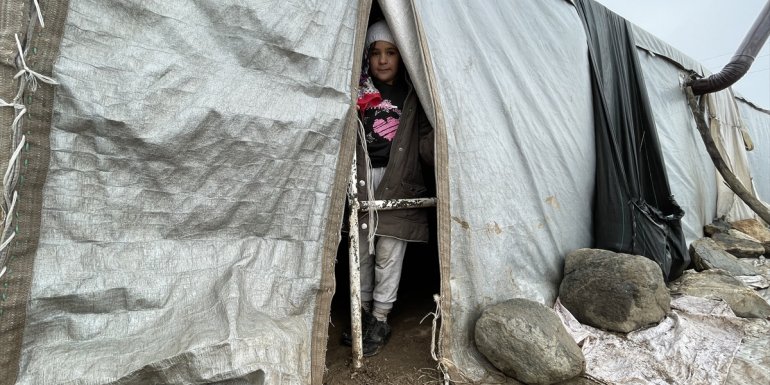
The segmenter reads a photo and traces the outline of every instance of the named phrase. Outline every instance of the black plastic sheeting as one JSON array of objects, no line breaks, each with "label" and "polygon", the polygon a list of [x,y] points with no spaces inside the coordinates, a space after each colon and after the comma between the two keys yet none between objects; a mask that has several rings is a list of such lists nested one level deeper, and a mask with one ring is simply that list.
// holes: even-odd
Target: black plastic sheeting
[{"label": "black plastic sheeting", "polygon": [[619,252],[646,256],[659,264],[667,281],[677,278],[690,263],[680,222],[684,213],[672,196],[656,130],[644,84],[631,29],[626,20],[592,0],[577,0],[576,6],[586,29],[591,67],[596,137],[596,190],[593,205],[593,228],[595,247]]}]

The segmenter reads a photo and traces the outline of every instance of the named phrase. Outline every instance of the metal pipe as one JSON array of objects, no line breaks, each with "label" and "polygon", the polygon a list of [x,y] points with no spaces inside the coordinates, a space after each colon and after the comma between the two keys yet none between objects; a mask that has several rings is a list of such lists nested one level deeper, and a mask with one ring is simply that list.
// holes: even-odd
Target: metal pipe
[{"label": "metal pipe", "polygon": [[354,369],[361,369],[363,360],[362,341],[361,306],[359,244],[358,215],[361,207],[357,198],[357,189],[356,185],[357,173],[357,165],[356,155],[354,151],[348,187],[348,200],[350,205],[349,230],[349,264],[351,321],[352,351],[352,363]]},{"label": "metal pipe", "polygon": [[414,208],[436,207],[436,198],[416,198],[414,199],[392,199],[386,200],[364,201],[359,202],[361,206],[361,210],[367,210],[371,208],[378,210],[390,210]]},{"label": "metal pipe", "polygon": [[741,44],[729,63],[718,73],[705,78],[691,80],[688,84],[695,95],[701,95],[706,93],[717,92],[730,86],[736,82],[747,73],[753,62],[770,34],[770,1],[768,1],[762,10]]}]

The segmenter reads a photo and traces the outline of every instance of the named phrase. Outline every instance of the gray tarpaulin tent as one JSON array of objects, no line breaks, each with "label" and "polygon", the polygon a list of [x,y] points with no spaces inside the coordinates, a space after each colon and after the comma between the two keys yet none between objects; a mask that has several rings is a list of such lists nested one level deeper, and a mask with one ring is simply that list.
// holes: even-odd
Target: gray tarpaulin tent
[{"label": "gray tarpaulin tent", "polygon": [[[2,220],[9,225],[3,239],[14,236],[2,253],[7,270],[0,281],[0,384],[142,384],[147,383],[320,384],[323,376],[330,302],[336,287],[333,274],[344,203],[344,191],[355,139],[353,98],[370,1],[342,0],[304,1],[60,1],[0,0],[0,94],[1,164],[11,164],[2,188],[6,196]],[[595,162],[590,76],[584,27],[572,3],[561,0],[488,1],[482,5],[463,1],[380,0],[421,98],[436,128],[439,251],[441,264],[441,326],[438,349],[442,365],[455,375],[482,382],[495,372],[473,346],[472,327],[482,308],[514,296],[551,304],[555,301],[565,253],[591,244],[591,207]],[[718,215],[716,174],[699,140],[679,82],[685,68],[703,73],[702,68],[655,38],[635,29],[641,63],[673,193],[686,212],[682,225],[688,242],[702,235],[702,226]],[[767,152],[770,145],[770,115],[742,101],[739,108],[757,147],[748,164],[759,194],[770,194]],[[38,75],[50,75],[59,85],[50,85]]]}]

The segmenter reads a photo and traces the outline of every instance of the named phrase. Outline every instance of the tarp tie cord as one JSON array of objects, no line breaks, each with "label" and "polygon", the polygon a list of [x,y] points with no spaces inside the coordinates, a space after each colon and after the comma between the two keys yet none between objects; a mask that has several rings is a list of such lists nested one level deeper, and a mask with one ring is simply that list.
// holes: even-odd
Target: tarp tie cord
[{"label": "tarp tie cord", "polygon": [[[436,305],[436,310],[427,314],[421,319],[420,324],[426,319],[431,316],[433,316],[432,322],[431,351],[431,355],[434,360],[437,361],[437,371],[441,373],[441,378],[439,382],[443,382],[444,385],[448,385],[452,383],[459,384],[472,383],[453,362],[449,359],[442,356],[437,346],[437,341],[441,339],[437,321],[441,318],[441,296],[438,294],[434,294],[433,298]],[[456,379],[452,379],[449,373],[450,368],[463,377],[462,381]]]},{"label": "tarp tie cord", "polygon": [[[9,160],[8,166],[3,178],[3,191],[4,205],[0,205],[3,214],[2,219],[5,223],[0,234],[0,266],[0,278],[7,272],[6,259],[6,248],[15,237],[16,231],[12,232],[8,235],[13,220],[16,204],[18,197],[18,193],[15,189],[15,184],[18,172],[18,165],[20,154],[26,143],[26,136],[22,135],[20,140]],[[0,99],[0,107],[13,107],[16,112],[16,115],[11,126],[11,131],[15,137],[18,132],[22,116],[26,113],[26,107],[22,104],[16,103],[17,97],[12,104]],[[12,195],[9,194],[13,191]]]},{"label": "tarp tie cord", "polygon": [[40,6],[38,2],[38,0],[33,0],[36,10],[37,15],[41,25],[41,28],[44,28],[44,22]]},{"label": "tarp tie cord", "polygon": [[[367,194],[367,201],[374,201],[374,190],[372,180],[372,172],[371,160],[368,153],[367,147],[365,129],[359,115],[357,118],[359,125],[358,136],[363,150],[366,172],[365,181],[364,181]],[[378,224],[378,211],[370,205],[368,208],[368,227],[369,231],[367,237],[369,248],[369,255],[374,254],[375,250],[374,241]]]},{"label": "tarp tie cord", "polygon": [[[15,166],[18,160],[20,153],[24,146],[26,142],[26,136],[22,136],[21,140],[19,144],[13,153],[9,161],[9,164],[4,175],[3,182],[3,186],[10,186],[15,179]],[[4,207],[12,207],[10,198],[9,194],[9,190],[4,191],[4,195],[6,206]],[[3,210],[5,215],[9,217],[11,216],[11,209],[7,213]]]},{"label": "tarp tie cord", "polygon": [[[4,204],[0,206],[3,216],[0,220],[4,222],[0,238],[0,273],[0,277],[4,276],[8,270],[6,265],[7,259],[7,248],[16,235],[16,230],[7,235],[11,231],[18,195],[16,184],[19,172],[18,165],[20,154],[26,143],[26,136],[22,134],[19,142],[10,158],[9,163],[3,178]],[[18,58],[22,67],[13,79],[19,79],[19,90],[10,104],[0,98],[0,107],[12,107],[15,111],[15,116],[11,126],[11,136],[14,141],[19,135],[22,118],[28,110],[23,103],[19,103],[22,99],[24,91],[29,85],[29,90],[34,93],[38,86],[38,80],[51,85],[60,84],[53,78],[34,71],[28,67],[25,58],[25,53],[19,39],[18,34],[14,34],[17,48],[19,53]],[[37,18],[40,23],[41,29],[45,27],[42,11],[38,0],[33,0]],[[26,39],[28,44],[33,34],[31,28]],[[10,191],[14,191],[12,196],[8,196]]]},{"label": "tarp tie cord", "polygon": [[[5,249],[10,242],[15,238],[16,232],[12,233],[11,234],[6,241],[1,244],[3,245],[0,245],[0,249]],[[6,268],[7,267],[3,267],[3,273],[5,272]],[[15,204],[15,199],[14,202]],[[1,274],[0,276],[2,276]]]},{"label": "tarp tie cord", "polygon": [[441,317],[440,304],[440,297],[438,294],[434,294],[433,298],[436,305],[436,310],[427,314],[419,321],[420,325],[427,317],[433,316],[432,323],[432,329],[430,350],[433,360],[438,362],[437,369],[441,376],[440,380],[446,385],[450,383],[449,375],[445,363],[441,361],[446,359],[441,358],[436,346],[437,338],[441,338],[438,334],[439,330],[437,326],[437,320]]},{"label": "tarp tie cord", "polygon": [[24,58],[24,52],[22,48],[17,34],[15,34],[16,43],[19,51],[19,57],[21,61],[23,68],[14,76],[14,80],[26,73],[27,80],[30,84],[30,90],[34,93],[37,89],[37,79],[47,84],[56,85],[60,84],[56,80],[52,78],[38,73],[32,70],[28,67]]},{"label": "tarp tie cord", "polygon": [[431,352],[431,356],[435,361],[439,361],[438,354],[436,348],[436,342],[438,329],[437,328],[437,321],[440,317],[440,297],[438,294],[434,294],[433,299],[437,306],[435,312],[431,312],[426,315],[421,319],[419,323],[422,324],[427,317],[433,316],[432,325]]},{"label": "tarp tie cord", "polygon": [[12,132],[16,131],[15,129],[22,117],[26,112],[26,106],[23,104],[16,103],[17,97],[12,103],[8,103],[1,99],[0,100],[0,107],[12,107],[16,110],[18,110],[14,119],[12,123],[11,128]]}]

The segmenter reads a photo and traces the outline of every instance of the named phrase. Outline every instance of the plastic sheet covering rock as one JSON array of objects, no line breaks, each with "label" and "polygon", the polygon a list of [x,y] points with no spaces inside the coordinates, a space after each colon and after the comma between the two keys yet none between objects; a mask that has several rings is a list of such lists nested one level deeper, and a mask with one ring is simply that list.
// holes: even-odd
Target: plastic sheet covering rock
[{"label": "plastic sheet covering rock", "polygon": [[743,336],[744,321],[736,317],[725,303],[696,297],[682,296],[673,298],[671,312],[657,325],[625,334],[609,333],[580,323],[557,301],[554,308],[569,332],[582,348],[586,361],[586,374],[609,384],[661,385],[724,384]]},{"label": "plastic sheet covering rock", "polygon": [[330,199],[340,152],[340,140],[351,103],[351,80],[357,9],[357,1],[175,1],[169,2],[72,0],[54,76],[61,82],[55,98],[49,175],[45,186],[40,241],[25,333],[19,384],[83,383],[142,384],[152,383],[309,384],[311,373],[311,342],[321,276],[322,241],[328,228]]},{"label": "plastic sheet covering rock", "polygon": [[735,356],[725,384],[734,385],[747,385],[766,384],[770,383],[770,352],[767,347],[770,346],[770,320],[754,320],[746,320],[744,326],[744,339]]}]

